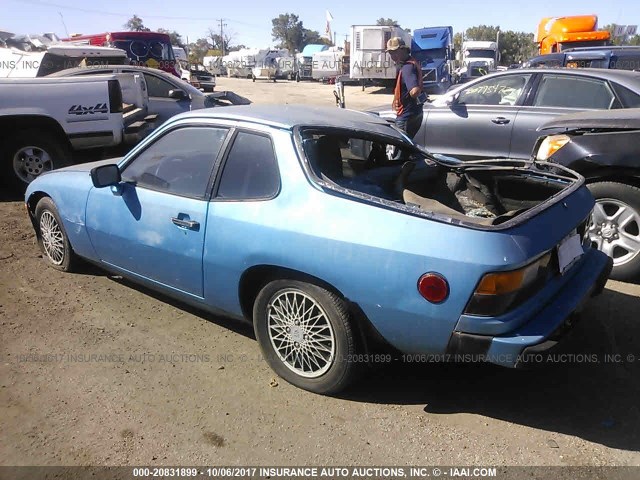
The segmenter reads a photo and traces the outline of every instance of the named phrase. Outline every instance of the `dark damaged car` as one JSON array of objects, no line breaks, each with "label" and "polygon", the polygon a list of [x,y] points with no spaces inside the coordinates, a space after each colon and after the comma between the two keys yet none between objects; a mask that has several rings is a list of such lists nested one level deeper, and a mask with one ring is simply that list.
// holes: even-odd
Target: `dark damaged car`
[{"label": "dark damaged car", "polygon": [[538,140],[533,153],[534,159],[557,163],[575,170],[585,177],[590,191],[597,200],[588,230],[588,235],[593,245],[613,258],[614,266],[611,278],[622,280],[634,280],[640,276],[640,108],[634,109],[603,111],[592,111],[563,116],[544,124],[539,130],[548,134]]}]

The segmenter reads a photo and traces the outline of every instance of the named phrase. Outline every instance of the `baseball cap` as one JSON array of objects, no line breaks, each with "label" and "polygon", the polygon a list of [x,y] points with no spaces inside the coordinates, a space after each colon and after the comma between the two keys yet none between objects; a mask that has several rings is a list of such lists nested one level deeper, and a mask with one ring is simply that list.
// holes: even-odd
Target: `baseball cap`
[{"label": "baseball cap", "polygon": [[388,41],[386,45],[386,51],[388,52],[397,50],[401,48],[408,48],[405,42],[402,38],[398,37],[393,37],[388,40]]}]

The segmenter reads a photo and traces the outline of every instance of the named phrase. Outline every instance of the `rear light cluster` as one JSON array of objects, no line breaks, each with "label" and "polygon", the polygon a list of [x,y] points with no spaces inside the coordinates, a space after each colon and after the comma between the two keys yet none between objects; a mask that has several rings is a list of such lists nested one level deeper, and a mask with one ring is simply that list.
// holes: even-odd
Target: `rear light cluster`
[{"label": "rear light cluster", "polygon": [[465,314],[480,316],[498,316],[510,310],[524,302],[540,289],[553,273],[551,272],[557,271],[556,261],[551,252],[547,252],[544,256],[524,267],[516,270],[501,272],[496,272],[485,274],[480,281],[465,310]]}]

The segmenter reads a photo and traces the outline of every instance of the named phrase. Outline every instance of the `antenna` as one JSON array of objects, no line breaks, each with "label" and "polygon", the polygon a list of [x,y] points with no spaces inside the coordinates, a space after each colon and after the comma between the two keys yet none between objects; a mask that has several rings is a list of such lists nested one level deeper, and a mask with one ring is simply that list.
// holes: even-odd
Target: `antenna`
[{"label": "antenna", "polygon": [[66,35],[67,38],[69,38],[69,34],[65,23],[64,20],[63,16],[61,12],[58,12],[62,22]]}]

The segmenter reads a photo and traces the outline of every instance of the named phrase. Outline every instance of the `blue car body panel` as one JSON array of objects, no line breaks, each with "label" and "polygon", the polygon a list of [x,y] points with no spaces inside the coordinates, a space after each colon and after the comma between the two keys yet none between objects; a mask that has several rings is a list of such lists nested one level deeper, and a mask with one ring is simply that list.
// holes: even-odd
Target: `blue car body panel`
[{"label": "blue car body panel", "polygon": [[[118,189],[93,187],[89,173],[92,168],[115,160],[73,166],[40,176],[27,189],[26,200],[40,191],[54,199],[75,253],[189,302],[238,317],[243,315],[239,291],[242,276],[252,268],[271,265],[301,272],[330,284],[349,301],[358,304],[373,327],[393,346],[407,353],[445,353],[454,331],[491,338],[490,354],[515,354],[546,339],[585,297],[606,269],[606,256],[590,248],[566,274],[557,276],[522,305],[499,317],[474,317],[463,312],[478,283],[485,273],[519,268],[550,251],[588,217],[595,201],[584,186],[523,222],[501,229],[466,228],[446,217],[427,218],[409,214],[320,187],[303,168],[304,159],[295,144],[293,130],[277,123],[256,123],[263,132],[268,132],[275,148],[281,180],[280,192],[272,199],[246,201],[197,200],[165,194],[125,184]],[[447,279],[450,291],[446,301],[438,304],[428,303],[417,291],[417,280],[426,272],[437,272]],[[146,143],[183,119],[193,121],[198,115],[177,116],[154,133]],[[197,221],[199,227],[187,230],[172,223],[173,217]],[[249,128],[253,124],[223,113],[210,114],[208,119],[225,118]],[[372,120],[371,130],[384,128],[384,120]],[[229,106],[230,112],[245,112]]]}]

